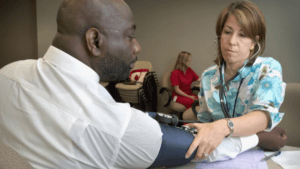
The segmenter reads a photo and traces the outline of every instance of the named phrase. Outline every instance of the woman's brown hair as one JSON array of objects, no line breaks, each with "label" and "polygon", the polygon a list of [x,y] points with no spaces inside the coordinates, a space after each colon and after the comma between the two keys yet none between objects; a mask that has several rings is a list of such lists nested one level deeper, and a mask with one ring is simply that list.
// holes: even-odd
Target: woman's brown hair
[{"label": "woman's brown hair", "polygon": [[[245,36],[250,38],[254,40],[254,42],[259,43],[259,44],[261,48],[257,55],[249,61],[247,65],[245,66],[251,66],[259,55],[262,54],[265,48],[266,25],[264,17],[260,9],[253,3],[249,1],[243,0],[245,1],[240,1],[232,3],[229,6],[222,10],[222,11],[219,15],[216,26],[216,32],[218,39],[217,49],[218,53],[217,52],[217,57],[214,61],[217,65],[221,64],[224,62],[223,57],[221,51],[220,42],[220,38],[225,24],[227,20],[230,15],[234,15],[237,21],[243,30],[245,34]],[[256,44],[254,50],[251,50],[249,58],[251,56],[258,51],[259,47]]]},{"label": "woman's brown hair", "polygon": [[184,72],[187,70],[187,66],[186,63],[191,55],[191,53],[184,51],[183,51],[179,53],[175,66],[174,65],[174,70],[179,69]]}]

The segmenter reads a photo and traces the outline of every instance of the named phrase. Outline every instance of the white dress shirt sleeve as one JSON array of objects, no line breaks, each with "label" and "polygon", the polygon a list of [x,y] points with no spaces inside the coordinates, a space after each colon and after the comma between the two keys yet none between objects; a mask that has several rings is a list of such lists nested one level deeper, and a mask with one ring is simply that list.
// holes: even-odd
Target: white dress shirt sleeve
[{"label": "white dress shirt sleeve", "polygon": [[157,156],[159,152],[161,146],[162,140],[162,135],[161,129],[157,121],[156,121],[146,113],[144,113],[139,110],[132,108],[131,118],[128,124],[128,126],[123,136],[121,143],[120,149],[116,160],[115,167],[120,168],[147,168],[153,163]]},{"label": "white dress shirt sleeve", "polygon": [[[219,161],[228,160],[234,158],[239,154],[254,147],[258,144],[258,136],[255,134],[253,135],[241,137],[227,137],[223,139],[221,143],[206,159],[200,161],[209,162]],[[191,162],[199,162],[198,160],[194,160]]]}]

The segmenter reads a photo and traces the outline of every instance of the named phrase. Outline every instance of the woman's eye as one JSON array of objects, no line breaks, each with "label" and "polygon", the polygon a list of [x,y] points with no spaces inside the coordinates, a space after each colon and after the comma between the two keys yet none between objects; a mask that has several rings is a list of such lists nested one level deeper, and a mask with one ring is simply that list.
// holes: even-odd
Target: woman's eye
[{"label": "woman's eye", "polygon": [[224,31],[225,34],[230,34],[232,32],[228,31]]},{"label": "woman's eye", "polygon": [[245,34],[240,34],[241,37],[245,37]]}]

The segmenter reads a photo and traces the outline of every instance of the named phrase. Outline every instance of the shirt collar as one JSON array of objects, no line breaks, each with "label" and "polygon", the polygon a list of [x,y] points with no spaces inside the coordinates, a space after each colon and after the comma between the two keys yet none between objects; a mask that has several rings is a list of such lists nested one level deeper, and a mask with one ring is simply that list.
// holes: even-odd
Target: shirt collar
[{"label": "shirt collar", "polygon": [[46,53],[43,58],[43,59],[47,61],[55,66],[59,67],[62,69],[66,69],[69,71],[71,71],[75,74],[84,76],[98,83],[100,79],[99,75],[92,69],[80,61],[70,55],[59,49],[51,45]]}]

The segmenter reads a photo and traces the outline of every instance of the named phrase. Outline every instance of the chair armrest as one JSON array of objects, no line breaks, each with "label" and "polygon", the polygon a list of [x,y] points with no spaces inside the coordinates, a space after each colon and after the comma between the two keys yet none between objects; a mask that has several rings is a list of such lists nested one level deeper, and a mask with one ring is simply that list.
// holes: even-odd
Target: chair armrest
[{"label": "chair armrest", "polygon": [[200,87],[193,86],[191,89],[192,91],[197,90],[200,92]]},{"label": "chair armrest", "polygon": [[199,104],[199,100],[195,100],[193,104],[192,105],[192,110],[196,118],[197,118],[198,112],[196,110],[196,106],[200,105]]},{"label": "chair armrest", "polygon": [[169,106],[170,103],[172,99],[172,94],[168,88],[164,87],[162,87],[159,92],[161,95],[163,92],[167,92],[169,96],[168,101],[164,106],[165,107]]}]

